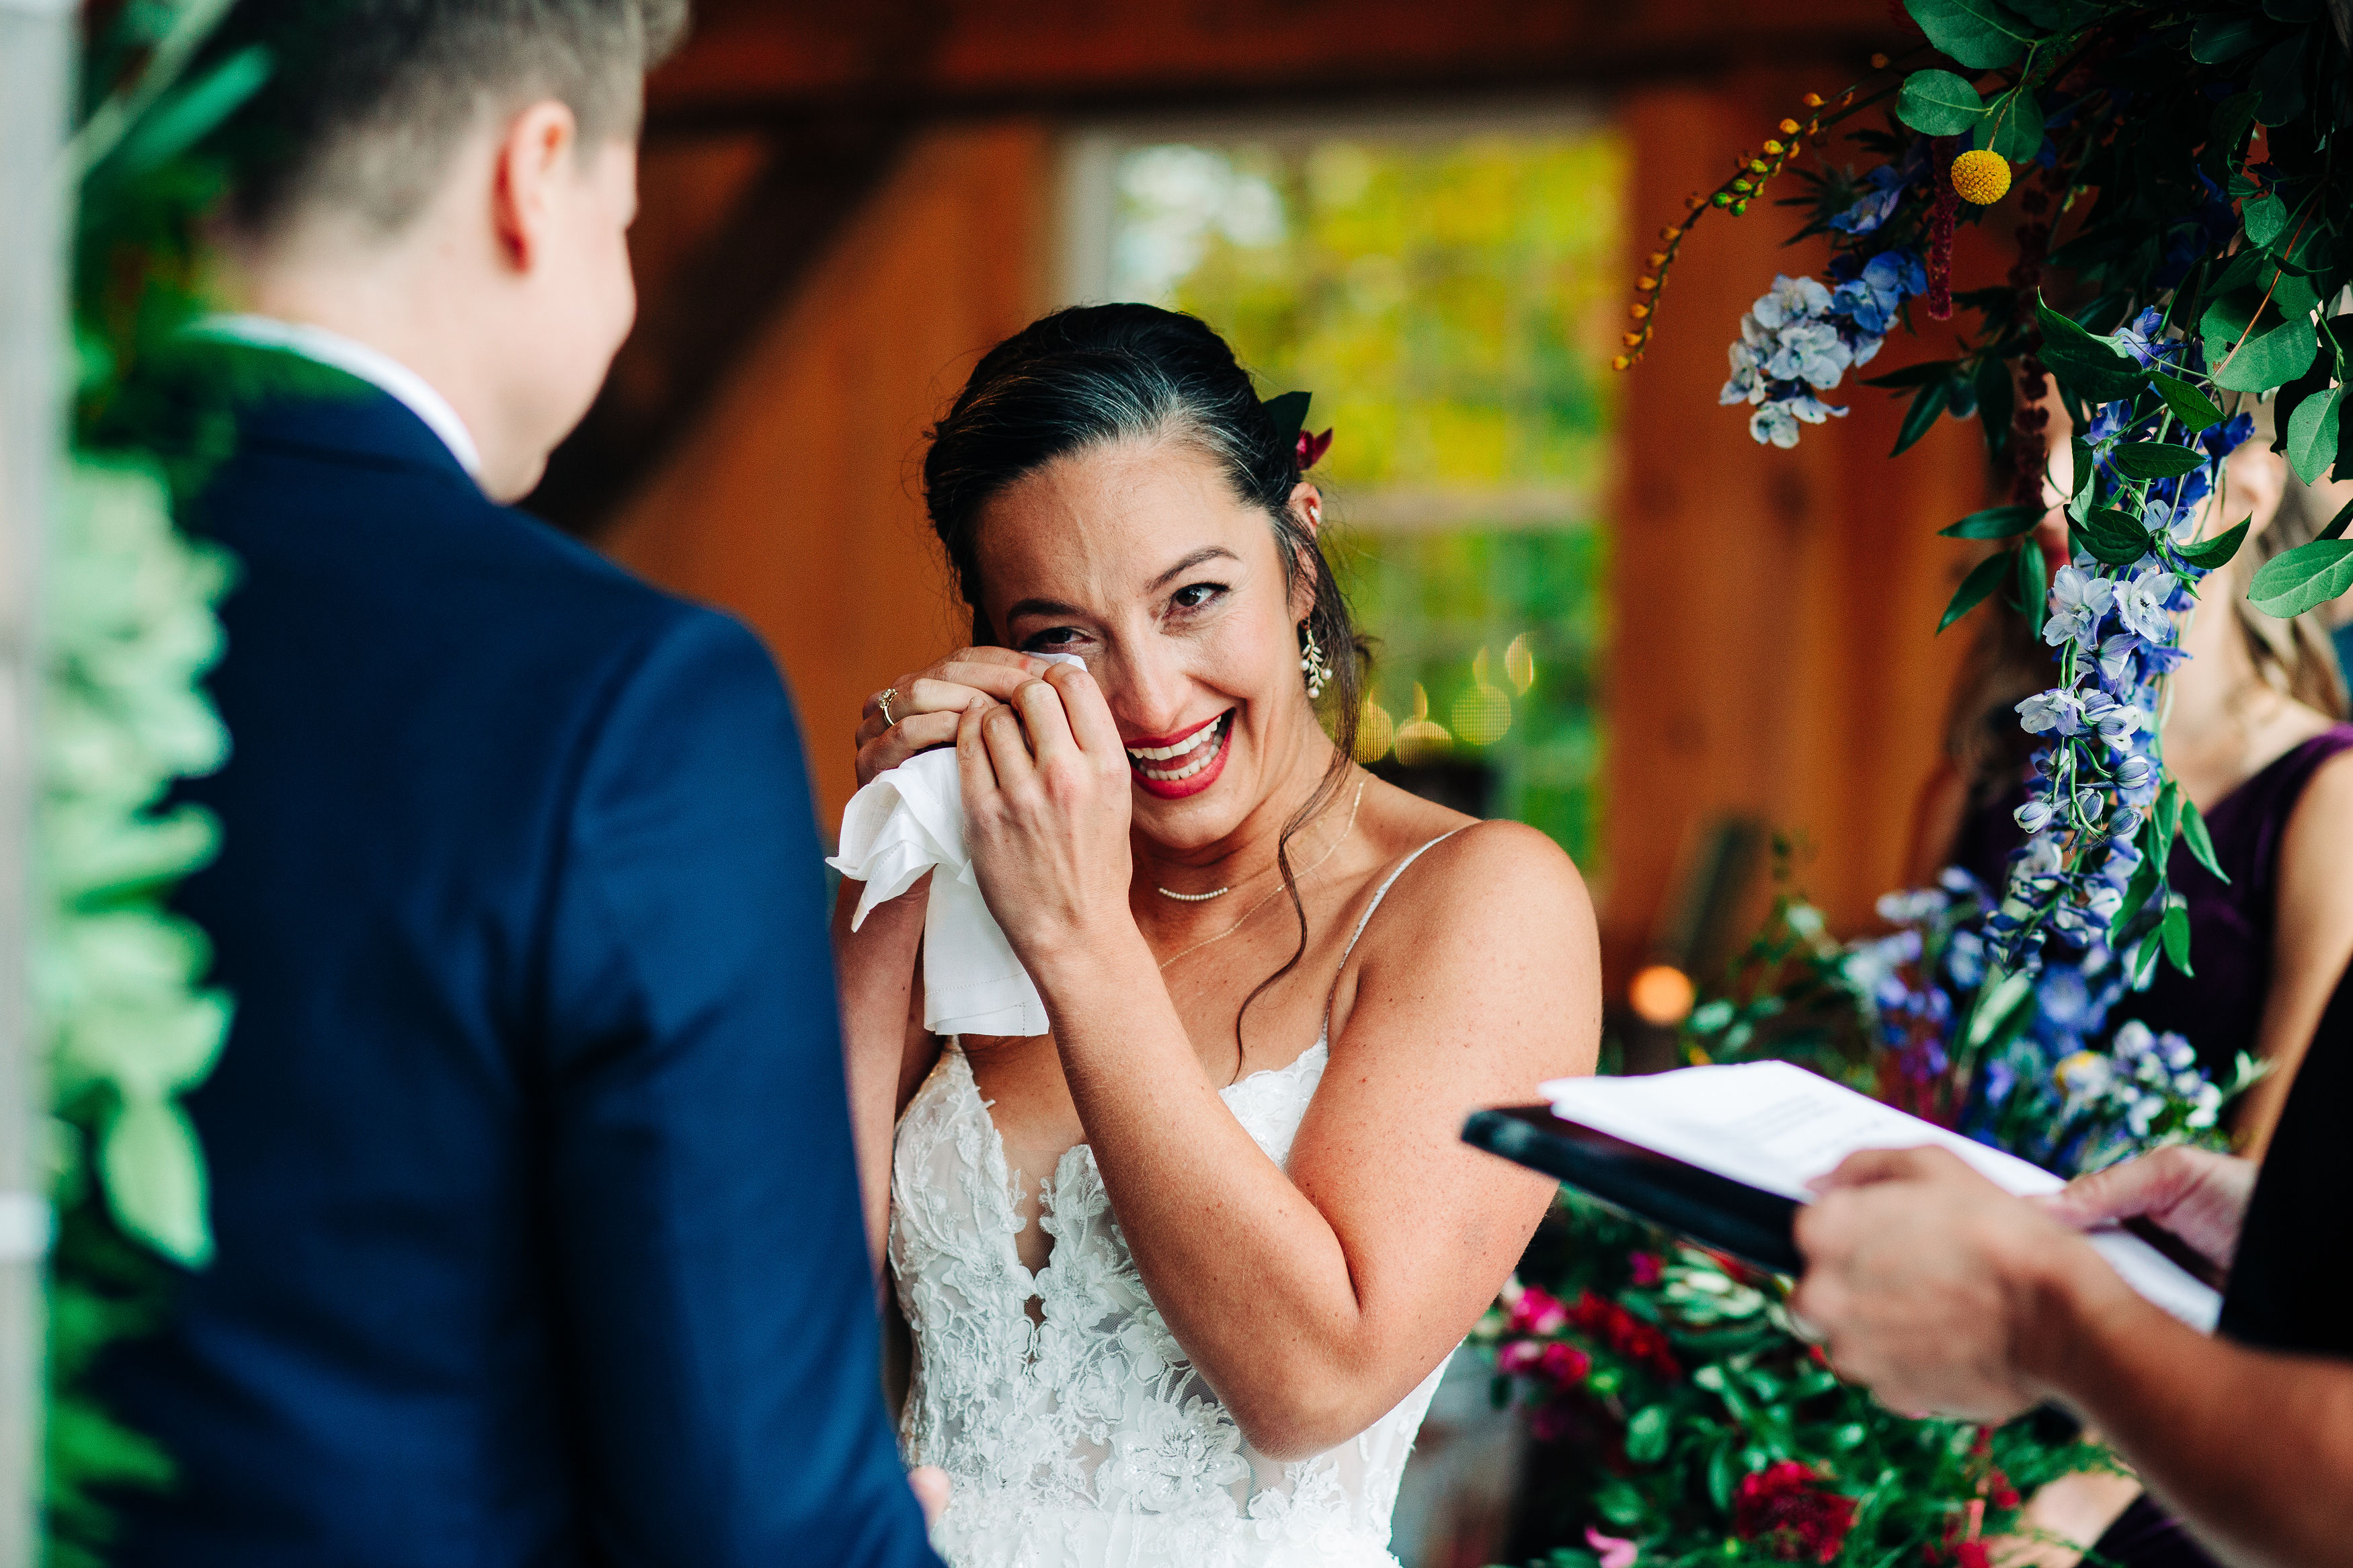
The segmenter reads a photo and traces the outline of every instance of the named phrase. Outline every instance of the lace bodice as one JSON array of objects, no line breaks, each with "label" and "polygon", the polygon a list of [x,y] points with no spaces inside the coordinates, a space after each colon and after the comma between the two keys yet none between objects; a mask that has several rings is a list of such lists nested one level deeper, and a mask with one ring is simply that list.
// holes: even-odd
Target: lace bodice
[{"label": "lace bodice", "polygon": [[[1401,1471],[1444,1364],[1388,1414],[1341,1447],[1303,1461],[1282,1463],[1256,1452],[1172,1335],[1140,1281],[1089,1146],[1071,1147],[1037,1187],[1039,1224],[1054,1242],[1048,1262],[1033,1275],[1019,1260],[1015,1238],[1024,1226],[1016,1198],[1033,1179],[1012,1169],[964,1052],[952,1040],[901,1120],[894,1143],[890,1260],[915,1345],[913,1378],[901,1427],[908,1462],[942,1466],[953,1480],[950,1505],[934,1537],[954,1568],[1395,1568],[1386,1547]],[[1289,1066],[1245,1078],[1222,1091],[1226,1105],[1269,1157],[1282,1164],[1329,1059],[1322,1039]]]}]

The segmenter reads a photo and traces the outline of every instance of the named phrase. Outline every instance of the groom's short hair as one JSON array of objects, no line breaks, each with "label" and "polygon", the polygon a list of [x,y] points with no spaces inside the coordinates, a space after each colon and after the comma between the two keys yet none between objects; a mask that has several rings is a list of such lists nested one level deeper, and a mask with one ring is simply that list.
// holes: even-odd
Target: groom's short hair
[{"label": "groom's short hair", "polygon": [[604,137],[634,135],[642,111],[643,74],[675,47],[686,29],[688,0],[237,0],[206,47],[213,59],[258,45],[269,61],[268,79],[223,131],[233,183],[225,216],[238,229],[264,235],[303,210],[326,205],[395,233],[421,210],[445,178],[458,146],[484,116],[506,114],[539,100],[557,99],[574,110],[584,151]]}]

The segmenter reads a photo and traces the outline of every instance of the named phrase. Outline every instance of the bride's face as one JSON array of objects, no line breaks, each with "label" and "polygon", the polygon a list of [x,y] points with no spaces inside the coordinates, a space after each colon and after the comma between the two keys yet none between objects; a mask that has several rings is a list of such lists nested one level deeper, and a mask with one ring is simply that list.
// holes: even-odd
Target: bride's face
[{"label": "bride's face", "polygon": [[1188,442],[1114,443],[1050,463],[1007,488],[983,510],[977,542],[987,618],[1011,648],[1078,654],[1103,690],[1127,749],[1138,827],[1172,848],[1212,844],[1231,831],[1303,763],[1320,768],[1321,731],[1303,685],[1295,626],[1309,610],[1306,582],[1291,589],[1270,519],[1237,498],[1214,460]]}]

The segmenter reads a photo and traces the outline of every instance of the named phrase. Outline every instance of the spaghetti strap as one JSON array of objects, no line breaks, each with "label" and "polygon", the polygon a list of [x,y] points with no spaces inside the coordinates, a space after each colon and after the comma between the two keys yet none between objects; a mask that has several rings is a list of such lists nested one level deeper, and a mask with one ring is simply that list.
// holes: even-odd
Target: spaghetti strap
[{"label": "spaghetti strap", "polygon": [[1335,994],[1339,977],[1371,920],[1394,884],[1420,856],[1438,844],[1463,830],[1457,828],[1427,841],[1405,857],[1389,873],[1380,885],[1361,917],[1344,951],[1341,963],[1335,969],[1331,988],[1328,993],[1320,1043],[1328,1043],[1332,996]]}]

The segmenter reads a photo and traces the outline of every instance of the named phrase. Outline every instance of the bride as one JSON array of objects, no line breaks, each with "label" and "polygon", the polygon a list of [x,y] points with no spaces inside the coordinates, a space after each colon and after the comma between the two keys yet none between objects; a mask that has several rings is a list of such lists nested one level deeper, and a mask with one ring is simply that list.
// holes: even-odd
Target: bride
[{"label": "bride", "polygon": [[923,471],[930,515],[975,612],[975,646],[876,694],[858,731],[860,782],[929,747],[955,746],[979,886],[1047,1005],[1050,1037],[941,1039],[923,1031],[918,985],[924,886],[874,911],[855,936],[837,919],[853,1097],[877,1247],[883,1241],[915,1353],[902,1428],[909,1463],[944,1467],[953,1489],[934,1539],[955,1568],[1388,1567],[1389,1521],[1403,1463],[1444,1363],[1504,1282],[1550,1200],[1551,1184],[1459,1142],[1469,1109],[1528,1099],[1539,1080],[1593,1068],[1600,990],[1593,918],[1577,869],[1545,836],[1510,822],[1475,822],[1371,777],[1349,760],[1361,698],[1357,639],[1319,541],[1322,499],[1226,343],[1194,318],[1124,304],[1053,314],[990,352],[935,430]]}]

